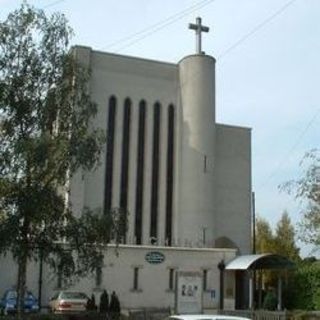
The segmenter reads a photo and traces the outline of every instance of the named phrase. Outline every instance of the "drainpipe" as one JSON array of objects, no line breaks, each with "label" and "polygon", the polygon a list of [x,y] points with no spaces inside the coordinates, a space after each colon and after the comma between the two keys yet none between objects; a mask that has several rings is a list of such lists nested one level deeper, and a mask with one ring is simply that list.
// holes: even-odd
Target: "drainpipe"
[{"label": "drainpipe", "polygon": [[218,268],[220,272],[220,292],[219,305],[219,309],[222,310],[224,309],[224,275],[225,265],[224,260],[221,260],[218,265]]},{"label": "drainpipe", "polygon": [[[256,254],[256,222],[255,203],[255,192],[252,192],[252,239],[252,254]],[[255,304],[256,284],[256,270],[254,267],[252,277],[252,283],[250,283],[250,291],[252,290],[249,304],[252,306],[250,308],[251,310],[255,309]]]},{"label": "drainpipe", "polygon": [[255,279],[255,270],[250,271],[249,269],[249,309],[252,310],[254,309],[254,291],[255,287],[254,283]]},{"label": "drainpipe", "polygon": [[279,272],[278,279],[278,290],[277,294],[278,298],[278,303],[277,307],[278,311],[281,311],[282,309],[282,280],[281,275]]}]

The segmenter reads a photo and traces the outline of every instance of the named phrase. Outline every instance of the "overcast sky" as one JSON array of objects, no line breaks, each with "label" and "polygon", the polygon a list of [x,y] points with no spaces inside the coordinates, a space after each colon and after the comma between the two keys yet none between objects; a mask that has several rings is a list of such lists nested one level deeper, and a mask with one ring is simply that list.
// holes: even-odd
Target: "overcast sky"
[{"label": "overcast sky", "polygon": [[[320,0],[140,0],[31,0],[28,2],[49,12],[58,11],[64,12],[75,32],[73,43],[90,46],[95,49],[176,63],[185,56],[195,52],[195,34],[187,28],[189,22],[195,22],[196,16],[201,16],[204,24],[210,28],[210,32],[203,35],[203,51],[217,58],[216,71],[216,116],[219,123],[244,126],[252,128],[252,157],[253,189],[256,195],[256,211],[258,215],[267,219],[273,228],[286,208],[294,225],[299,221],[301,207],[292,198],[278,190],[279,184],[296,177],[302,172],[299,163],[306,152],[313,148],[319,148],[320,134]],[[0,0],[0,20],[4,19],[10,11],[18,7],[21,1],[15,0]],[[309,249],[305,246],[302,251],[303,255],[308,255]]]}]

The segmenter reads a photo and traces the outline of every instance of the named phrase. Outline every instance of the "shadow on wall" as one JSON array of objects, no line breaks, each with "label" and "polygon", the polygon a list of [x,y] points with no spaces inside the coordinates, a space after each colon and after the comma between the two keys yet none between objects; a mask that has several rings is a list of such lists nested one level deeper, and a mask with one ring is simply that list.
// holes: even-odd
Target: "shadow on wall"
[{"label": "shadow on wall", "polygon": [[215,240],[215,247],[218,248],[223,248],[238,249],[236,250],[240,251],[238,247],[232,240],[227,237],[226,237],[223,236],[216,239]]}]

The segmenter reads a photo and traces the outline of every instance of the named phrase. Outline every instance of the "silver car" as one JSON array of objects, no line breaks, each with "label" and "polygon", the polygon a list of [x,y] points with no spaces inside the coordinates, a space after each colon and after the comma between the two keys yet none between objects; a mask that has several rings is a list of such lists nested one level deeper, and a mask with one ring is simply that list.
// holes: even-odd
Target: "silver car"
[{"label": "silver car", "polygon": [[88,303],[88,297],[85,293],[76,291],[59,291],[51,298],[49,303],[50,309],[53,313],[63,314],[66,313],[77,313],[86,311],[87,301]]}]

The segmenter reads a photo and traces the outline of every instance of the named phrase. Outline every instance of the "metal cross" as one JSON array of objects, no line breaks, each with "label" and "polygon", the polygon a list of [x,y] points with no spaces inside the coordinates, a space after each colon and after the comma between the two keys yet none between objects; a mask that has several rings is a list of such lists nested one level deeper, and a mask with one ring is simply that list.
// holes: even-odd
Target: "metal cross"
[{"label": "metal cross", "polygon": [[198,17],[196,19],[196,24],[189,23],[189,29],[195,30],[196,32],[196,53],[198,54],[202,54],[201,45],[201,32],[209,32],[209,27],[203,26],[201,24],[201,19],[202,18]]}]

